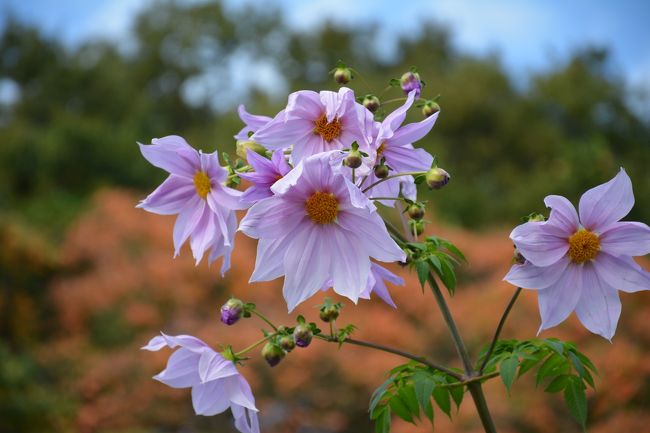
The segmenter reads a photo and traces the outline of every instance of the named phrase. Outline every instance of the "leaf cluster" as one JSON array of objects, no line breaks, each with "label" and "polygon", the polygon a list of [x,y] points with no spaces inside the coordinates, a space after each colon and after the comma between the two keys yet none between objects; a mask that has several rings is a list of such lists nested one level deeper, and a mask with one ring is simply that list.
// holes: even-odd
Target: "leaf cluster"
[{"label": "leaf cluster", "polygon": [[410,362],[392,369],[389,373],[389,377],[380,387],[376,389],[371,398],[369,409],[371,419],[375,421],[375,433],[386,433],[390,431],[392,415],[394,414],[406,421],[413,424],[423,416],[433,423],[434,419],[434,403],[442,412],[451,418],[452,402],[459,408],[464,396],[465,386],[460,384],[457,379],[445,373],[414,362]]},{"label": "leaf cluster", "polygon": [[425,238],[424,242],[412,242],[405,244],[404,248],[407,255],[407,261],[415,269],[423,289],[431,271],[436,274],[447,288],[452,297],[455,292],[457,281],[455,271],[455,267],[460,264],[467,261],[464,255],[454,244],[447,240],[434,236],[430,236]]},{"label": "leaf cluster", "polygon": [[[521,341],[515,340],[506,340],[498,341],[490,358],[485,367],[485,373],[498,372],[509,393],[514,380],[536,368],[535,380],[538,387],[541,383],[545,385],[545,392],[554,393],[563,392],[565,403],[570,413],[585,430],[587,418],[587,401],[585,392],[588,386],[594,388],[594,382],[592,374],[597,374],[597,370],[588,357],[579,351],[574,343],[566,342],[553,338],[547,339],[534,339]],[[484,350],[479,359],[479,366],[483,362],[488,350]]]}]

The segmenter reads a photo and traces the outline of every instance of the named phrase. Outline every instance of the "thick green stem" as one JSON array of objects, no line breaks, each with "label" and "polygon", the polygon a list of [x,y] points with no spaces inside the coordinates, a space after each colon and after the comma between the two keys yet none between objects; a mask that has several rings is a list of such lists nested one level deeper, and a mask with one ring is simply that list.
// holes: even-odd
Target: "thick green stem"
[{"label": "thick green stem", "polygon": [[476,382],[468,383],[467,385],[478,412],[481,422],[486,433],[496,433],[496,429],[488,408],[482,388],[481,382]]},{"label": "thick green stem", "polygon": [[235,357],[239,357],[246,354],[248,352],[253,349],[257,347],[268,340],[270,338],[276,335],[274,334],[270,334],[259,340],[247,347],[235,353]]}]

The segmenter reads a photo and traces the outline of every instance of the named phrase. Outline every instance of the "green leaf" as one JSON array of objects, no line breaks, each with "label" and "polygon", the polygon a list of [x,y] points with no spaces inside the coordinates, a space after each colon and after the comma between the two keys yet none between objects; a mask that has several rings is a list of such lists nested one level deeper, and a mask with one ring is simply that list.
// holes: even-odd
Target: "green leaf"
[{"label": "green leaf", "polygon": [[399,80],[397,79],[391,79],[389,82],[389,86],[392,87],[400,87],[401,85]]},{"label": "green leaf", "polygon": [[419,406],[415,391],[413,385],[408,385],[400,388],[398,392],[398,396],[405,402],[411,414],[416,417],[419,417]]},{"label": "green leaf", "polygon": [[596,368],[590,360],[583,354],[579,352],[575,351],[575,355],[579,358],[583,365],[589,369],[594,373],[598,374],[598,372]]},{"label": "green leaf", "polygon": [[414,387],[417,400],[425,415],[429,420],[433,421],[433,409],[431,401],[431,398],[434,386],[433,382],[427,374],[417,374],[413,376],[414,383]]},{"label": "green leaf", "polygon": [[455,292],[456,282],[456,277],[453,268],[449,264],[447,260],[441,260],[441,272],[439,275],[441,279],[449,291],[450,295],[452,295],[452,297]]},{"label": "green leaf", "polygon": [[554,393],[559,392],[565,389],[569,381],[569,375],[559,375],[546,387],[545,392]]},{"label": "green leaf", "polygon": [[434,255],[430,255],[428,258],[429,262],[434,270],[436,271],[436,273],[440,274],[441,270],[441,262],[439,258]]},{"label": "green leaf", "polygon": [[388,379],[373,392],[370,403],[369,410],[371,412],[373,412],[375,408],[383,398],[387,389],[393,381],[392,377]]},{"label": "green leaf", "polygon": [[565,402],[571,414],[579,423],[584,430],[586,430],[587,412],[587,403],[584,385],[578,376],[571,376],[564,391],[564,396]]},{"label": "green leaf", "polygon": [[518,376],[519,378],[533,367],[540,362],[540,358],[535,358],[533,359],[527,359],[523,361],[520,365]]},{"label": "green leaf", "polygon": [[447,416],[451,418],[451,404],[449,391],[446,387],[442,387],[436,386],[433,390],[433,397],[435,401],[438,406]]},{"label": "green leaf", "polygon": [[404,401],[398,396],[394,396],[389,400],[389,405],[392,411],[404,420],[410,423],[414,423],[412,416],[408,407]]},{"label": "green leaf", "polygon": [[516,371],[519,364],[519,360],[517,356],[512,356],[501,362],[499,369],[499,373],[508,391],[509,392],[513,382],[514,382]]},{"label": "green leaf", "polygon": [[562,373],[566,372],[568,369],[568,365],[566,359],[565,359],[556,353],[554,353],[546,359],[538,371],[536,377],[536,386],[544,379],[551,376],[555,376]]},{"label": "green leaf", "polygon": [[378,415],[375,421],[375,433],[386,433],[390,432],[391,422],[391,410],[387,407],[383,407],[383,409]]},{"label": "green leaf", "polygon": [[[463,400],[465,390],[464,386],[455,386],[449,388],[449,392],[457,407],[458,410]],[[449,383],[453,383],[455,382],[451,382]]]},{"label": "green leaf", "polygon": [[570,351],[568,352],[569,358],[574,368],[581,378],[585,377],[586,370],[582,364],[581,360],[572,352]]},{"label": "green leaf", "polygon": [[557,353],[562,356],[564,355],[564,345],[560,341],[552,339],[547,339],[543,341],[545,341],[549,347]]},{"label": "green leaf", "polygon": [[444,244],[445,248],[464,262],[467,263],[467,260],[463,253],[458,249],[455,245],[448,241],[444,241]]},{"label": "green leaf", "polygon": [[418,278],[423,289],[424,289],[425,283],[427,280],[429,273],[429,267],[426,261],[417,261],[415,265],[418,277]]}]

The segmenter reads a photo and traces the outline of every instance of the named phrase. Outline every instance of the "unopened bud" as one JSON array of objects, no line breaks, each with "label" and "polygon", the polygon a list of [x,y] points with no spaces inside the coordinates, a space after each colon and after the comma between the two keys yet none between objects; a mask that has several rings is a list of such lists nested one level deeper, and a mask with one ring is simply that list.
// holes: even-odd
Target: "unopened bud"
[{"label": "unopened bud", "polygon": [[410,232],[417,236],[421,235],[424,231],[424,222],[421,220],[409,220],[409,226]]},{"label": "unopened bud", "polygon": [[380,101],[378,97],[372,94],[369,94],[364,96],[362,103],[363,106],[371,112],[374,113],[376,112],[380,105]]},{"label": "unopened bud", "polygon": [[333,77],[334,75],[334,80],[339,84],[347,84],[352,78],[352,72],[349,68],[345,67],[338,67],[334,70]]},{"label": "unopened bud", "polygon": [[413,90],[416,90],[416,99],[419,97],[422,85],[420,78],[418,73],[410,71],[403,74],[400,79],[400,83],[401,87],[405,94],[407,94]]},{"label": "unopened bud", "polygon": [[339,317],[339,308],[335,305],[330,305],[322,308],[321,307],[320,314],[320,319],[324,321],[325,322],[331,322],[335,320]]},{"label": "unopened bud", "polygon": [[425,214],[425,210],[423,206],[419,204],[415,203],[410,205],[407,209],[408,214],[411,219],[416,220],[421,220]]},{"label": "unopened bud", "polygon": [[222,306],[220,311],[221,315],[221,322],[227,325],[233,325],[242,317],[244,308],[244,304],[242,301],[235,298],[231,298]]},{"label": "unopened bud", "polygon": [[546,221],[546,219],[544,215],[540,214],[531,214],[528,218],[527,222],[542,222]]},{"label": "unopened bud", "polygon": [[361,153],[357,150],[352,149],[348,154],[344,160],[344,165],[354,169],[359,168],[362,164],[362,157]]},{"label": "unopened bud", "polygon": [[286,355],[283,349],[279,346],[271,342],[267,342],[263,348],[261,353],[267,363],[272,367],[278,364]]},{"label": "unopened bud", "polygon": [[425,177],[427,185],[432,189],[439,189],[445,186],[450,180],[450,176],[445,170],[438,167],[433,167],[427,172]]},{"label": "unopened bud", "polygon": [[520,264],[524,264],[526,261],[525,257],[521,254],[519,250],[515,247],[513,255],[513,263]]},{"label": "unopened bud", "polygon": [[293,334],[294,341],[297,346],[303,348],[308,346],[311,342],[313,335],[311,328],[307,325],[303,323],[299,323],[295,328]]},{"label": "unopened bud", "polygon": [[438,103],[434,101],[430,100],[427,100],[423,106],[422,109],[422,113],[425,118],[427,118],[436,113],[440,111],[440,107]]},{"label": "unopened bud", "polygon": [[295,343],[293,337],[289,335],[283,335],[279,340],[279,344],[282,349],[287,352],[291,352],[295,347]]},{"label": "unopened bud", "polygon": [[389,167],[383,164],[380,164],[375,167],[374,172],[375,176],[379,179],[383,179],[387,177],[389,174]]},{"label": "unopened bud", "polygon": [[246,160],[247,156],[247,150],[249,149],[261,155],[265,154],[266,150],[263,146],[256,142],[251,140],[238,140],[236,143],[236,153],[241,159]]}]

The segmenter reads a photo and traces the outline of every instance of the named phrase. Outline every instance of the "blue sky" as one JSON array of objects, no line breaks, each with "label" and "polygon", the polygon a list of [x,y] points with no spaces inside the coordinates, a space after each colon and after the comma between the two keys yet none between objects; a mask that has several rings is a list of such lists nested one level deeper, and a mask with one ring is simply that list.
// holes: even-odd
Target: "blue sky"
[{"label": "blue sky", "polygon": [[[576,48],[590,44],[606,46],[612,49],[614,72],[627,78],[631,85],[650,90],[650,1],[636,0],[573,0],[569,1],[553,0],[512,0],[490,1],[468,0],[418,0],[398,1],[376,0],[225,0],[228,8],[238,8],[244,5],[267,7],[268,3],[275,4],[283,10],[288,23],[295,28],[306,29],[320,25],[327,19],[352,24],[363,24],[374,21],[381,25],[382,33],[376,48],[387,55],[392,53],[395,34],[417,31],[417,22],[432,19],[448,25],[452,32],[454,44],[461,50],[477,54],[499,53],[504,63],[515,77],[525,77],[529,71],[539,71],[564,59]],[[72,46],[88,38],[108,38],[120,40],[128,37],[129,26],[138,11],[150,4],[153,0],[2,0],[0,19],[10,10],[20,17],[36,24],[51,34],[55,34]]]}]

